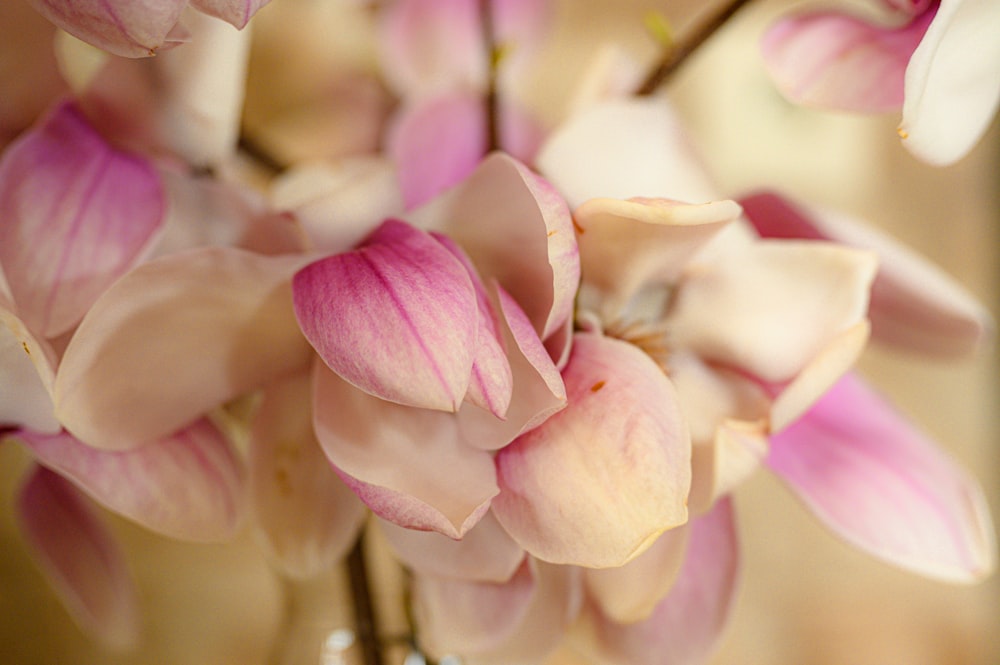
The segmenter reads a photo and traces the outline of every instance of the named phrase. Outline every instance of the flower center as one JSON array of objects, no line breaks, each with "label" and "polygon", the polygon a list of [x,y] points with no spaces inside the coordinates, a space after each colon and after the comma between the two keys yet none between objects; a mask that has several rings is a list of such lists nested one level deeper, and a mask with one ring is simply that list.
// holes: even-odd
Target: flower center
[{"label": "flower center", "polygon": [[616,319],[604,327],[604,334],[611,337],[627,342],[637,347],[649,356],[660,368],[665,374],[669,375],[670,346],[668,340],[668,329],[663,321],[653,322],[620,319]]}]

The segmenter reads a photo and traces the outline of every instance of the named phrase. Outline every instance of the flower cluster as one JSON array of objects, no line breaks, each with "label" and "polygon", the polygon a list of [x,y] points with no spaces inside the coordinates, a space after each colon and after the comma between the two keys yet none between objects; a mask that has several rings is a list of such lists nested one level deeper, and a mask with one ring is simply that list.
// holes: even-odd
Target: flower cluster
[{"label": "flower cluster", "polygon": [[[398,0],[346,8],[370,20],[378,69],[344,75],[345,86],[377,93],[337,94],[335,101],[366,112],[341,117],[356,149],[286,164],[263,179],[255,167],[268,156],[239,140],[251,33],[242,29],[267,1],[87,2],[32,0],[32,7],[1,8],[0,34],[19,30],[43,36],[14,47],[25,68],[0,67],[0,85],[12,101],[0,119],[0,433],[31,458],[15,500],[19,526],[43,573],[82,628],[111,647],[127,647],[141,640],[141,603],[122,548],[101,515],[105,508],[172,539],[222,543],[251,528],[279,574],[305,581],[335,567],[359,539],[382,538],[409,574],[415,645],[433,659],[455,654],[468,663],[542,663],[559,647],[599,664],[699,663],[711,656],[728,618],[741,574],[733,491],[760,469],[779,477],[832,532],[884,561],[953,583],[981,580],[996,566],[993,529],[979,485],[851,370],[870,339],[910,351],[952,358],[972,354],[991,335],[991,317],[962,287],[886,236],[768,189],[731,200],[716,190],[666,97],[632,95],[640,76],[630,62],[603,60],[590,70],[565,118],[545,127],[517,90],[540,57],[557,13],[548,3],[522,0]],[[997,106],[996,57],[983,57],[975,45],[996,46],[976,24],[995,13],[996,2],[887,2],[905,25],[886,29],[835,13],[788,18],[766,35],[763,52],[783,91],[803,102],[866,110],[902,108],[905,145],[933,162],[954,161],[976,141]],[[29,90],[16,82],[30,74],[41,84]]]}]

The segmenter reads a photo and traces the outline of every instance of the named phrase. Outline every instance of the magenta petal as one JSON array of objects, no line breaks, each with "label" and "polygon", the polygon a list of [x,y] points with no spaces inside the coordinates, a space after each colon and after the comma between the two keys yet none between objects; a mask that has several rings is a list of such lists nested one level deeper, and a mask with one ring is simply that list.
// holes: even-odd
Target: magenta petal
[{"label": "magenta petal", "polygon": [[128,648],[138,640],[140,627],[136,592],[122,552],[109,529],[103,523],[96,509],[63,478],[43,467],[35,467],[21,488],[17,504],[17,516],[20,528],[39,566],[68,610],[82,628],[112,648]]},{"label": "magenta petal", "polygon": [[67,104],[58,108],[40,125],[10,147],[0,163],[0,260],[19,314],[33,331],[45,337],[54,337],[75,325],[102,291],[129,268],[139,258],[162,223],[165,213],[165,197],[158,174],[145,159],[115,150],[92,129],[74,106]]},{"label": "magenta petal", "polygon": [[259,9],[268,4],[269,0],[191,0],[191,4],[203,12],[222,19],[239,29],[244,28]]},{"label": "magenta petal", "polygon": [[932,14],[925,14],[900,29],[887,29],[848,15],[836,13],[816,13],[784,19],[771,28],[761,44],[765,62],[782,93],[792,101],[814,107],[851,111],[880,112],[897,110],[902,106],[904,73],[910,58],[927,28]]},{"label": "magenta petal", "polygon": [[455,412],[461,404],[469,385],[477,330],[478,307],[472,282],[464,266],[433,237],[402,222],[390,220],[379,227],[359,249],[321,259],[300,270],[293,279],[293,297],[296,316],[305,335],[327,365],[353,385],[370,394],[399,404]]},{"label": "magenta petal", "polygon": [[864,550],[896,565],[933,577],[956,582],[969,582],[981,579],[994,568],[996,555],[993,528],[982,492],[974,480],[859,379],[848,374],[797,422],[773,438],[767,463],[832,531]]},{"label": "magenta petal", "polygon": [[438,194],[462,181],[473,171],[487,150],[486,115],[483,103],[479,97],[472,94],[453,93],[446,95],[418,100],[402,110],[397,118],[389,136],[388,151],[396,166],[406,208],[412,209],[428,201]]},{"label": "magenta petal", "polygon": [[15,436],[32,451],[40,463],[60,473],[105,507],[162,534],[181,539],[206,542],[227,540],[234,535],[244,513],[244,476],[242,462],[229,442],[218,429],[205,419],[171,436],[126,452],[105,452],[82,444],[70,434],[42,435],[23,430]]},{"label": "magenta petal", "polygon": [[182,12],[187,5],[187,0],[163,0],[155,2],[135,2],[131,0],[29,0],[38,11],[62,29],[84,41],[115,54],[127,57],[140,57],[151,56],[172,39],[171,33],[177,24]]}]

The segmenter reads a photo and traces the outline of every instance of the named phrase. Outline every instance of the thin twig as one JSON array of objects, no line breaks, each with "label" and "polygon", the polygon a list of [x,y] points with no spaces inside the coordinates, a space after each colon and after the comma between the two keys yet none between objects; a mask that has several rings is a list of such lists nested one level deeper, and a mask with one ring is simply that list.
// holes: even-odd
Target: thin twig
[{"label": "thin twig", "polygon": [[497,89],[497,72],[500,55],[496,41],[491,0],[480,0],[479,4],[484,48],[488,59],[487,64],[487,87],[485,96],[487,135],[487,152],[491,152],[500,148],[499,123],[499,101]]},{"label": "thin twig", "polygon": [[364,555],[363,537],[359,537],[347,558],[350,583],[354,607],[356,615],[357,633],[362,650],[363,662],[367,665],[383,665],[381,649],[377,633],[377,628],[371,595],[369,578]]},{"label": "thin twig", "polygon": [[699,27],[685,40],[668,49],[662,58],[651,71],[636,91],[636,96],[649,96],[656,92],[687,59],[692,54],[735,15],[745,5],[752,0],[734,0]]}]

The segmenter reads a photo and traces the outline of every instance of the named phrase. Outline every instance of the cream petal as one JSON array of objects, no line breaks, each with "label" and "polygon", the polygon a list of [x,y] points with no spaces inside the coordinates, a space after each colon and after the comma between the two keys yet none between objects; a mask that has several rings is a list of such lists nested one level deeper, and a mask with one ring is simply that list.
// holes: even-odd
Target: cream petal
[{"label": "cream petal", "polygon": [[311,352],[295,321],[291,303],[290,276],[306,260],[300,256],[266,257],[231,248],[209,248],[173,255],[143,264],[115,283],[92,307],[67,347],[55,379],[54,394],[57,415],[66,428],[89,445],[107,449],[127,449],[166,435],[219,405],[307,363]]},{"label": "cream petal", "polygon": [[923,575],[953,582],[969,583],[981,580],[996,567],[996,542],[988,508],[980,486],[966,472],[855,376],[847,375],[804,416],[771,440],[771,451],[766,461],[815,515],[839,536],[874,556]]},{"label": "cream petal", "polygon": [[347,483],[377,515],[402,527],[436,531],[452,538],[460,538],[481,519],[498,490],[492,456],[465,444],[453,413],[408,407],[381,400],[354,388],[318,361],[314,365],[314,428],[325,453]]},{"label": "cream petal", "polygon": [[43,435],[24,430],[13,436],[31,450],[39,462],[61,474],[102,505],[155,531],[175,538],[203,542],[220,542],[230,539],[239,527],[245,511],[245,480],[242,462],[229,442],[218,429],[205,420],[201,420],[169,436],[128,451],[106,452],[84,445],[69,434]]},{"label": "cream petal", "polygon": [[294,578],[305,579],[329,570],[344,557],[358,536],[367,514],[364,506],[330,466],[313,431],[311,379],[308,371],[268,385],[253,418],[249,456],[249,482],[256,523],[263,542],[272,559],[283,573]]},{"label": "cream petal", "polygon": [[776,382],[789,380],[804,368],[833,338],[863,319],[867,310],[869,289],[876,270],[875,256],[871,253],[830,244],[801,241],[764,240],[725,254],[709,265],[702,264],[688,271],[677,287],[672,308],[667,319],[672,343],[679,348],[686,348],[709,360],[740,368],[765,381]]},{"label": "cream petal", "polygon": [[728,419],[717,425],[714,440],[709,443],[692,446],[692,487],[689,498],[689,508],[693,514],[701,516],[712,509],[720,498],[726,496],[756,472],[760,467],[769,450],[766,421],[743,421],[735,419]]},{"label": "cream petal", "polygon": [[468,389],[474,358],[479,315],[475,290],[469,273],[458,259],[430,235],[397,220],[387,220],[358,249],[315,261],[296,273],[292,285],[295,314],[306,337],[327,365],[355,387],[379,398],[410,406],[456,412]]},{"label": "cream petal", "polygon": [[995,25],[1000,24],[1000,5],[992,0],[942,0],[931,24],[909,62],[905,76],[905,99],[899,132],[904,146],[920,159],[936,165],[945,165],[955,162],[966,154],[986,131],[1000,103],[1000,42],[996,37]]},{"label": "cream petal", "polygon": [[5,151],[0,166],[0,213],[5,221],[0,227],[0,261],[18,312],[30,329],[44,337],[54,337],[75,326],[98,295],[142,257],[162,224],[165,213],[165,198],[160,178],[148,160],[113,148],[89,125],[75,105],[65,103]]},{"label": "cream petal", "polygon": [[55,355],[48,343],[35,337],[9,309],[0,302],[0,424],[27,428],[38,432],[51,434],[59,431],[62,427],[55,415],[51,394],[56,362]]},{"label": "cream petal", "polygon": [[529,553],[543,560],[592,567],[618,566],[640,554],[661,532],[684,523],[687,517],[686,501],[690,483],[690,442],[673,387],[657,365],[637,348],[621,341],[592,334],[578,334],[563,377],[569,394],[567,407],[499,452],[495,460],[501,491],[492,504],[500,523]]},{"label": "cream petal", "polygon": [[16,509],[17,520],[35,561],[72,616],[82,628],[111,648],[126,649],[135,645],[140,637],[140,620],[137,593],[122,551],[109,529],[102,521],[96,508],[60,476],[42,467],[34,467],[20,489]]}]

